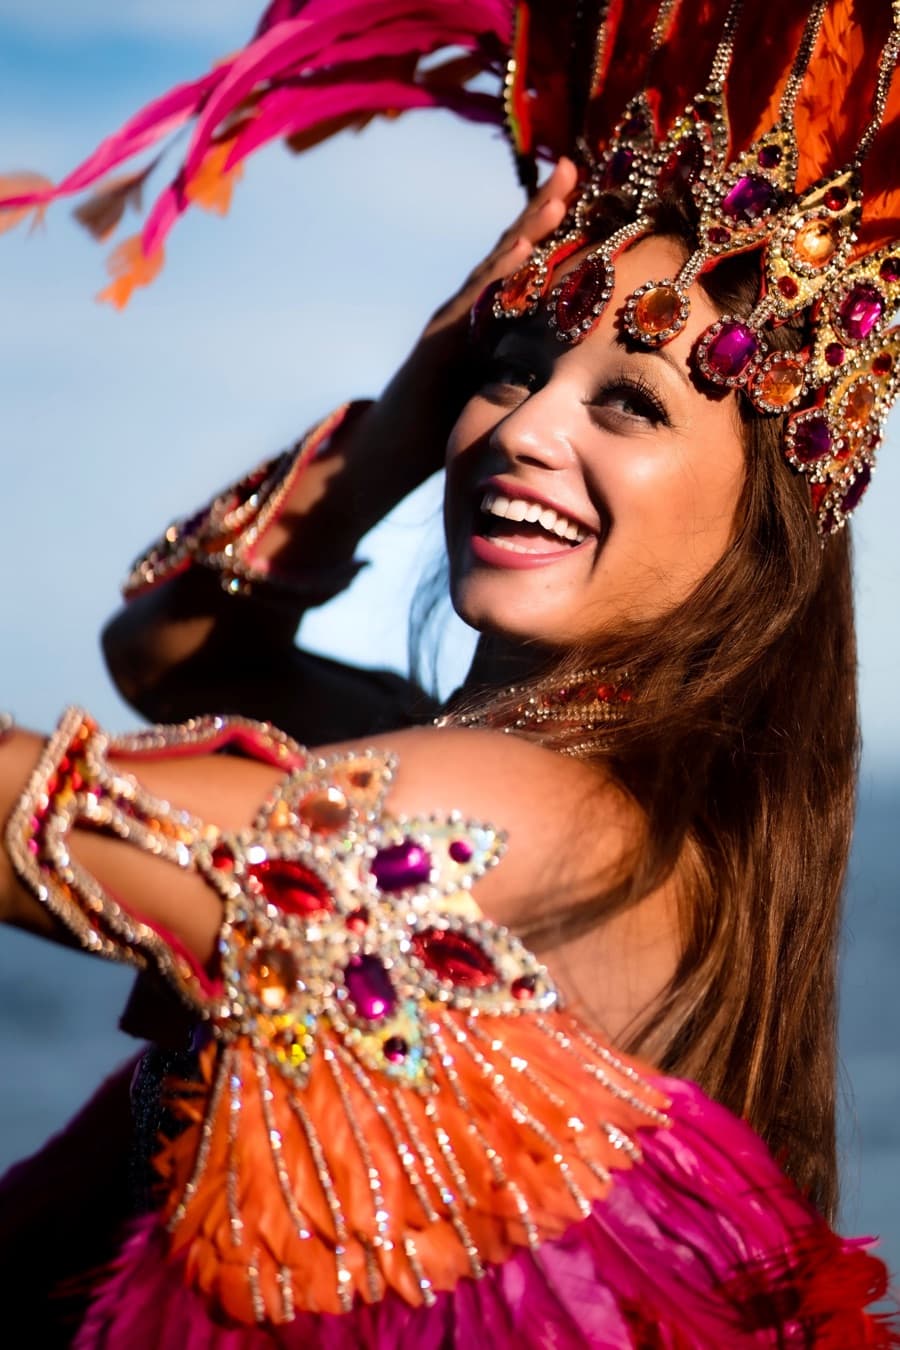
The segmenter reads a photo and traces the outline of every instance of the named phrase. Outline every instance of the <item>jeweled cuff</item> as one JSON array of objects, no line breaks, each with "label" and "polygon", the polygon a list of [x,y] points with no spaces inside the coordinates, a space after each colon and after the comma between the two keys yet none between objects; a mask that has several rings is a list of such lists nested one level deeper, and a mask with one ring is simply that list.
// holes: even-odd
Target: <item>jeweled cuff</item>
[{"label": "jeweled cuff", "polygon": [[88,952],[159,972],[193,1010],[208,1014],[216,988],[195,960],[172,936],[156,930],[111,893],[71,855],[70,844],[75,828],[100,830],[186,870],[195,870],[197,852],[219,836],[218,829],[146,791],[128,768],[168,751],[210,753],[227,745],[246,746],[257,757],[290,771],[303,761],[303,753],[294,742],[270,726],[241,719],[203,718],[176,728],[160,728],[112,741],[83,710],[70,708],[46,744],[39,761],[10,818],[5,835],[9,854],[20,881],[75,937]]},{"label": "jeweled cuff", "polygon": [[297,572],[280,571],[256,553],[262,538],[279,518],[292,491],[306,467],[327,448],[333,434],[351,418],[358,416],[369,405],[364,400],[341,405],[292,446],[219,493],[206,508],[175,521],[133,564],[121,589],[127,602],[175,578],[195,565],[217,572],[227,594],[259,596],[276,605],[301,600],[310,605],[324,604],[349,586],[365,563],[358,560]]}]

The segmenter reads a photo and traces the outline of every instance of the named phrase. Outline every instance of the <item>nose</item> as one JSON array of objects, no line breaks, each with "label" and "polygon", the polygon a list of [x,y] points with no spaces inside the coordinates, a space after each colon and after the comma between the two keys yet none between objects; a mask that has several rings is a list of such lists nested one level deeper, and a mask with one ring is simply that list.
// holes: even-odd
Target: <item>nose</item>
[{"label": "nose", "polygon": [[541,389],[531,394],[496,424],[490,437],[491,448],[510,463],[533,466],[549,470],[555,470],[571,467],[576,457],[571,435],[571,398],[565,400],[549,383]]}]

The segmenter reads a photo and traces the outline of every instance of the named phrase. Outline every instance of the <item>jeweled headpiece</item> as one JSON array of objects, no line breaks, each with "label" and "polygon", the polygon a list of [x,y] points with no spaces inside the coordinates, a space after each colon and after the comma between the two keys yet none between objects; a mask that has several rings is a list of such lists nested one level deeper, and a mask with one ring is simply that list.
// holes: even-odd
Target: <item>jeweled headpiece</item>
[{"label": "jeweled headpiece", "polygon": [[[900,82],[893,79],[900,49],[900,0],[579,0],[272,0],[247,48],[143,109],[60,184],[27,175],[0,179],[0,230],[56,199],[101,185],[76,214],[100,238],[114,230],[161,157],[125,177],[107,178],[117,167],[195,122],[181,165],[150,211],[142,232],[113,252],[107,298],[119,306],[160,270],[168,230],[189,205],[224,211],[245,158],[279,136],[297,151],[378,114],[442,105],[471,120],[502,122],[511,139],[521,180],[532,188],[538,159],[573,155],[583,168],[581,188],[561,229],[492,298],[498,320],[542,310],[562,342],[578,341],[596,324],[611,295],[617,254],[653,229],[659,204],[675,194],[690,207],[697,244],[675,278],[650,278],[629,297],[622,317],[633,342],[658,347],[671,339],[687,321],[692,283],[730,256],[754,250],[760,258],[761,292],[750,316],[725,315],[701,337],[695,353],[699,373],[714,385],[739,388],[761,412],[786,414],[785,451],[789,462],[808,478],[818,526],[824,536],[841,527],[867,488],[887,412],[900,386],[900,330],[889,326],[900,297]],[[774,331],[787,322],[800,333],[798,350],[780,351]],[[553,272],[564,258],[587,249],[576,268],[557,284]],[[610,195],[617,201],[616,226],[610,234]]]}]

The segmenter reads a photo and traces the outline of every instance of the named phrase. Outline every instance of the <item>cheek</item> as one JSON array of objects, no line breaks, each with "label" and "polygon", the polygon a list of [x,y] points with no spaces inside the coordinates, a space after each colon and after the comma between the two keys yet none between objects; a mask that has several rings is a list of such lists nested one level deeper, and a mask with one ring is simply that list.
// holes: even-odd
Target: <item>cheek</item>
[{"label": "cheek", "polygon": [[710,533],[729,535],[744,476],[744,458],[741,446],[729,437],[712,441],[698,441],[691,445],[648,446],[629,456],[617,468],[610,490],[611,507],[617,524],[627,524],[627,518],[646,523],[652,534],[661,540]]}]

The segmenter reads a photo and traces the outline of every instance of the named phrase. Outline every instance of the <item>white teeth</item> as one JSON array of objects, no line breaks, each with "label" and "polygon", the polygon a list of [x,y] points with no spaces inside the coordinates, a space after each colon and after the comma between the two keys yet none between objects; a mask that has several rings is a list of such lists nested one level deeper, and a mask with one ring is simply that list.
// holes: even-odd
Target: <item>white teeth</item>
[{"label": "white teeth", "polygon": [[511,499],[501,494],[491,491],[486,491],[481,502],[481,512],[503,519],[507,519],[513,522],[525,522],[540,525],[545,531],[569,542],[580,543],[587,537],[587,532],[580,526],[552,508],[542,507],[539,504],[522,499]]}]

